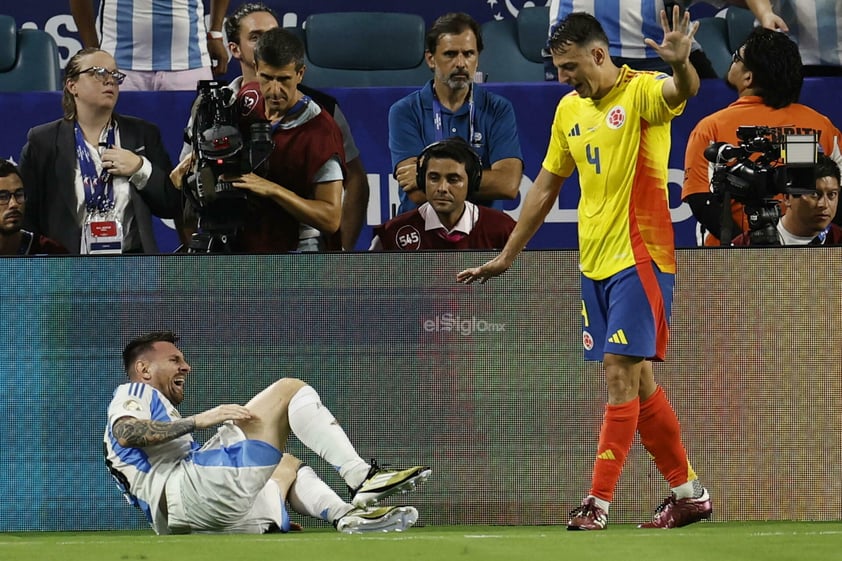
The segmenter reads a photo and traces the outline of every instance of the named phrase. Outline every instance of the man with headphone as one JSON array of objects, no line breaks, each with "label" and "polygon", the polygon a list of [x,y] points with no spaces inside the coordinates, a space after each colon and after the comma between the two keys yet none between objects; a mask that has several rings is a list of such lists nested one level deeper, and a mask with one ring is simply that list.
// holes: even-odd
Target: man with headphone
[{"label": "man with headphone", "polygon": [[467,201],[470,195],[478,190],[482,179],[482,165],[478,156],[462,137],[453,137],[428,145],[417,158],[415,183],[424,191],[427,201],[418,208],[401,214],[384,224],[374,228],[374,236],[370,250],[435,250],[458,249],[495,249],[504,247],[515,225],[515,221],[505,213]]}]

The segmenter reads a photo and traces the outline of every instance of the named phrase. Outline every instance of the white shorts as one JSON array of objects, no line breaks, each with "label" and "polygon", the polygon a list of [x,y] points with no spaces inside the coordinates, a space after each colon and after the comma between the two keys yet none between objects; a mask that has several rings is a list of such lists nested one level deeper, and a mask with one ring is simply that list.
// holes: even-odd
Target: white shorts
[{"label": "white shorts", "polygon": [[213,79],[212,71],[208,66],[194,69],[175,71],[138,71],[126,69],[120,69],[126,74],[126,78],[119,91],[196,91],[198,80],[209,80]]},{"label": "white shorts", "polygon": [[193,452],[177,466],[166,482],[166,494],[169,531],[178,534],[195,532],[256,533],[289,529],[289,518],[278,485],[270,478],[281,459],[282,453],[268,443],[247,439],[239,427],[229,422],[222,425],[215,436],[200,449]]}]

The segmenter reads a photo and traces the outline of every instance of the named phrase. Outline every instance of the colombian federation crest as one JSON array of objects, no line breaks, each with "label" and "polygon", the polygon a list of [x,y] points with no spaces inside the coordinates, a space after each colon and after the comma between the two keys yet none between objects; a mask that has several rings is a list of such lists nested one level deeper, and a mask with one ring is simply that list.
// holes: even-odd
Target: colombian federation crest
[{"label": "colombian federation crest", "polygon": [[606,123],[609,128],[616,130],[622,127],[626,120],[626,114],[625,110],[622,106],[618,105],[611,108],[608,112],[606,118]]},{"label": "colombian federation crest", "polygon": [[582,336],[582,340],[584,348],[588,351],[592,350],[594,346],[594,341],[592,335],[587,331],[583,331]]}]

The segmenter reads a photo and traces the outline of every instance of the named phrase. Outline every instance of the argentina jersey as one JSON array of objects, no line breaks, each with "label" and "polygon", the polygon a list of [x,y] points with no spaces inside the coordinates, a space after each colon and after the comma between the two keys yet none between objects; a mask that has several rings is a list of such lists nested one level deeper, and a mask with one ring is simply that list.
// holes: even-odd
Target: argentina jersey
[{"label": "argentina jersey", "polygon": [[138,71],[169,71],[186,70],[210,66],[210,59],[207,50],[203,0],[101,0],[98,25],[101,39],[101,48],[114,55],[118,68]]},{"label": "argentina jersey", "polygon": [[775,13],[788,23],[789,30],[788,34],[798,45],[804,65],[823,65],[842,66],[842,0],[816,0],[812,1],[774,0],[772,6]]},{"label": "argentina jersey", "polygon": [[609,52],[612,57],[634,58],[638,59],[659,58],[656,52],[644,43],[644,38],[659,38],[664,35],[660,25],[660,11],[664,9],[664,0],[552,0],[550,7],[550,22],[556,23],[571,13],[582,11],[594,15],[601,25],[609,40]]},{"label": "argentina jersey", "polygon": [[133,417],[138,419],[168,422],[181,417],[166,397],[153,387],[142,383],[127,383],[119,386],[115,391],[108,409],[108,420],[104,435],[104,450],[106,466],[128,503],[142,510],[150,523],[155,527],[161,518],[158,506],[167,478],[175,466],[193,450],[199,448],[189,433],[168,442],[142,448],[122,447],[112,433],[114,421],[124,417]]}]

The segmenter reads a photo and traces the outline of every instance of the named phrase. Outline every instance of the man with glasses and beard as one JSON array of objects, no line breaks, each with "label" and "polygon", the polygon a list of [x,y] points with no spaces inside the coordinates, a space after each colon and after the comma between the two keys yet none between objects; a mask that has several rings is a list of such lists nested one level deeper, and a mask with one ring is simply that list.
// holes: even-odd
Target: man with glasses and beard
[{"label": "man with glasses and beard", "polygon": [[0,255],[66,254],[67,250],[57,242],[43,236],[34,234],[22,228],[23,216],[25,211],[26,199],[25,193],[19,170],[11,161],[0,159]]}]

